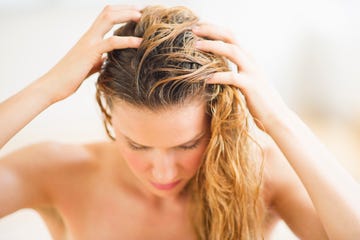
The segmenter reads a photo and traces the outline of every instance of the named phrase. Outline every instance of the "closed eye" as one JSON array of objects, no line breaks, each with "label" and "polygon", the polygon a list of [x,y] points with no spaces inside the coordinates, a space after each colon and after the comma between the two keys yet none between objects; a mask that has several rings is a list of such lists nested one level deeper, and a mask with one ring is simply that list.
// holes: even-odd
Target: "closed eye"
[{"label": "closed eye", "polygon": [[[134,145],[128,142],[129,147],[134,150],[141,151],[147,150],[150,149],[149,147],[139,146]],[[198,141],[194,144],[189,146],[180,146],[177,148],[184,150],[190,150],[194,149],[199,146],[200,141]]]},{"label": "closed eye", "polygon": [[130,143],[128,143],[128,144],[131,149],[140,151],[141,150],[145,150],[150,149],[148,147],[138,146],[134,145]]},{"label": "closed eye", "polygon": [[180,148],[184,150],[189,150],[194,149],[199,145],[199,141],[196,142],[196,143],[190,146],[182,146],[178,148]]}]

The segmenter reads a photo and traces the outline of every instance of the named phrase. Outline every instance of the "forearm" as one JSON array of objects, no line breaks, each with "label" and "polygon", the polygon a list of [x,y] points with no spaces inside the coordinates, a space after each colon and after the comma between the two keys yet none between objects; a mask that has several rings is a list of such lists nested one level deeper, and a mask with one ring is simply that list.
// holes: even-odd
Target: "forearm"
[{"label": "forearm", "polygon": [[360,186],[352,177],[336,160],[332,155],[321,143],[304,123],[293,112],[289,111],[284,115],[276,120],[267,128],[268,132],[277,144],[301,180],[309,195],[314,205],[326,231],[330,239],[360,239]]},{"label": "forearm", "polygon": [[50,92],[46,89],[43,83],[46,79],[44,77],[38,79],[16,94],[6,100],[0,104],[0,149],[19,131],[25,126],[34,118],[54,102]]}]

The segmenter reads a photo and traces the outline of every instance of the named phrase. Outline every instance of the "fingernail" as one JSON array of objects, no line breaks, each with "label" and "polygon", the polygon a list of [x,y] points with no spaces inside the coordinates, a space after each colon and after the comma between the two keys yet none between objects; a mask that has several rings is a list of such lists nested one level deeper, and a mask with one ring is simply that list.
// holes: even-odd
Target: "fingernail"
[{"label": "fingernail", "polygon": [[194,45],[195,45],[196,48],[201,47],[201,43],[202,45],[201,41],[196,41]]},{"label": "fingernail", "polygon": [[199,30],[199,26],[195,26],[191,29],[195,32],[198,32]]}]

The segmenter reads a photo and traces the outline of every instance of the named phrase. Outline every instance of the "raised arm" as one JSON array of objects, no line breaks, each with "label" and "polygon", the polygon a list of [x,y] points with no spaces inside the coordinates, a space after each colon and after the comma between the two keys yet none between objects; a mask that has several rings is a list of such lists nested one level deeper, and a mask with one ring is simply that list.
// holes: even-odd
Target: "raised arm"
[{"label": "raised arm", "polygon": [[[47,73],[16,94],[0,104],[0,149],[14,135],[36,116],[50,105],[71,95],[89,75],[99,70],[102,63],[102,54],[114,49],[127,48],[137,48],[141,42],[141,38],[129,37],[112,37],[103,39],[106,32],[110,30],[114,24],[130,21],[137,21],[140,16],[140,11],[134,7],[126,6],[109,6],[103,10],[89,29],[71,50],[66,54],[64,58]],[[50,190],[54,186],[47,186],[52,182],[51,178],[62,172],[60,167],[66,165],[64,162],[76,159],[75,163],[82,159],[87,159],[89,154],[85,151],[79,151],[79,148],[67,147],[53,143],[43,143],[25,147],[0,158],[0,218],[19,209],[27,207],[35,208],[51,204]]]},{"label": "raised arm", "polygon": [[[360,186],[355,180],[336,160],[332,155],[314,135],[311,131],[299,118],[295,113],[286,106],[274,88],[270,86],[266,79],[249,55],[240,48],[229,33],[215,26],[203,24],[193,30],[195,34],[218,41],[207,40],[199,41],[197,47],[205,51],[209,51],[226,57],[238,66],[238,73],[232,72],[217,73],[207,83],[212,84],[229,84],[238,87],[245,96],[248,107],[258,126],[269,134],[283,154],[303,184],[311,200],[328,238],[333,239],[360,239]],[[293,205],[300,201],[291,199]],[[296,210],[296,206],[288,209]],[[320,224],[319,232],[323,231]],[[298,223],[308,220],[304,219]],[[291,213],[284,213],[290,216]]]},{"label": "raised arm", "polygon": [[65,98],[73,94],[87,77],[96,72],[100,69],[102,62],[102,55],[114,49],[131,48],[137,48],[141,42],[141,38],[131,37],[122,37],[114,36],[104,39],[104,35],[116,24],[131,21],[138,21],[141,15],[140,10],[132,6],[106,6],[88,30],[76,44],[51,70],[16,94],[0,104],[0,149],[19,131],[34,118],[52,104]]}]

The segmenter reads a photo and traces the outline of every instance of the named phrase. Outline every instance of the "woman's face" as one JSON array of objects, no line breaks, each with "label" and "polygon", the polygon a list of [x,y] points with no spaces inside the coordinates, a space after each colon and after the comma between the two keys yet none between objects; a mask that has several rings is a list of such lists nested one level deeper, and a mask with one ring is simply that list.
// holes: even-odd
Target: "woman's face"
[{"label": "woman's face", "polygon": [[186,184],[195,174],[198,169],[209,140],[209,117],[205,114],[206,103],[195,101],[185,106],[174,107],[155,113],[145,109],[140,109],[123,102],[116,102],[113,107],[112,116],[112,123],[116,137],[116,141],[124,159],[133,173],[144,185],[149,190],[158,196],[164,197],[173,196],[181,191]]}]

